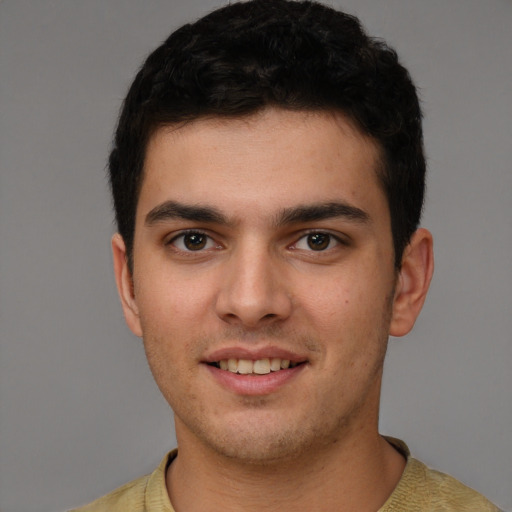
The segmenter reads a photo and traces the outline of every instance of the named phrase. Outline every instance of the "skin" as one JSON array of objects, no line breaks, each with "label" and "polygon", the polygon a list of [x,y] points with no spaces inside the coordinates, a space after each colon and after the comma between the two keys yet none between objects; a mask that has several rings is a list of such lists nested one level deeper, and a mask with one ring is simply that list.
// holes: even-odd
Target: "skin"
[{"label": "skin", "polygon": [[[160,128],[149,142],[136,218],[132,276],[127,265],[124,243],[118,234],[113,239],[115,272],[126,320],[133,333],[143,337],[147,357],[157,384],[174,411],[179,454],[167,475],[167,486],[176,511],[213,510],[330,510],[377,510],[392,492],[404,468],[404,460],[377,432],[382,367],[389,333],[399,337],[411,329],[424,301],[433,270],[432,239],[428,230],[417,230],[404,254],[401,271],[395,271],[388,203],[377,179],[378,148],[339,114],[297,112],[269,109],[242,119],[202,119],[178,128]],[[302,363],[282,382],[266,386],[269,377],[244,377],[226,373],[206,363],[229,355],[254,359],[283,352]]]}]

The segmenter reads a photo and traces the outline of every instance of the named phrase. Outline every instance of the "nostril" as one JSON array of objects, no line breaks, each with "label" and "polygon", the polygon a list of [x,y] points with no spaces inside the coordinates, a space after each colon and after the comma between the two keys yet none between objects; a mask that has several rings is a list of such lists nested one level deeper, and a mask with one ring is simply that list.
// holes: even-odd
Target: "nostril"
[{"label": "nostril", "polygon": [[240,324],[250,328],[254,328],[261,324],[269,324],[288,317],[291,311],[291,301],[284,289],[275,279],[271,280],[261,277],[256,281],[256,277],[250,278],[242,275],[237,278],[232,277],[226,280],[220,289],[215,302],[215,311],[218,317],[230,324]]}]

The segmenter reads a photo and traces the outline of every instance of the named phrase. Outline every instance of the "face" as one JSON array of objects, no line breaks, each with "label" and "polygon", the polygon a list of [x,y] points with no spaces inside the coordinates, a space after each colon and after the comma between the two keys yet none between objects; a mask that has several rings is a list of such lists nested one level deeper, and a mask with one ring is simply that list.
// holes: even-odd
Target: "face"
[{"label": "face", "polygon": [[349,433],[376,427],[382,364],[395,306],[397,280],[387,202],[376,175],[378,150],[340,115],[268,110],[249,117],[235,120],[203,119],[179,128],[161,128],[149,142],[136,218],[132,277],[124,263],[123,243],[119,238],[113,242],[118,279],[128,324],[137,335],[143,336],[148,361],[160,389],[174,411],[178,442],[204,446],[219,454],[254,462],[283,459],[331,444]]}]

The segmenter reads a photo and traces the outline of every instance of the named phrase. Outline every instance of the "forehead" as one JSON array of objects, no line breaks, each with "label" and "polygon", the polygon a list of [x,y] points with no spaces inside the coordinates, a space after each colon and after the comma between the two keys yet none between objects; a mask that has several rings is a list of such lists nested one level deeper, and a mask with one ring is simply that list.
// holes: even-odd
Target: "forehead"
[{"label": "forehead", "polygon": [[179,126],[162,127],[155,132],[148,143],[138,210],[138,214],[142,215],[157,204],[170,199],[182,202],[221,205],[243,212],[251,208],[255,211],[268,212],[297,203],[343,200],[351,202],[367,202],[383,196],[377,176],[380,161],[377,143],[365,136],[344,116],[330,112],[301,112],[276,109],[268,109],[240,119],[204,118]]}]

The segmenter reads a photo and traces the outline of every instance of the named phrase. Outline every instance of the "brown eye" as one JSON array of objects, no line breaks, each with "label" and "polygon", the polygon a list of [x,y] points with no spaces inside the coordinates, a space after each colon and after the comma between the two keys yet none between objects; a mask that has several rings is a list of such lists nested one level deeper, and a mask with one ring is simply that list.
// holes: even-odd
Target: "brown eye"
[{"label": "brown eye", "polygon": [[334,248],[341,243],[339,238],[329,233],[318,231],[320,232],[312,232],[303,236],[294,244],[294,248],[306,251],[312,251],[319,252]]},{"label": "brown eye", "polygon": [[324,250],[329,247],[331,240],[331,235],[324,233],[315,233],[307,236],[307,244],[310,249],[316,251],[320,251]]},{"label": "brown eye", "polygon": [[199,233],[190,233],[183,236],[183,242],[185,246],[188,250],[194,251],[202,249],[206,246],[207,238],[206,236]]},{"label": "brown eye", "polygon": [[170,241],[170,245],[173,245],[177,249],[184,252],[196,252],[205,249],[212,249],[216,247],[216,245],[212,238],[201,232],[192,231],[183,233],[177,236]]}]

